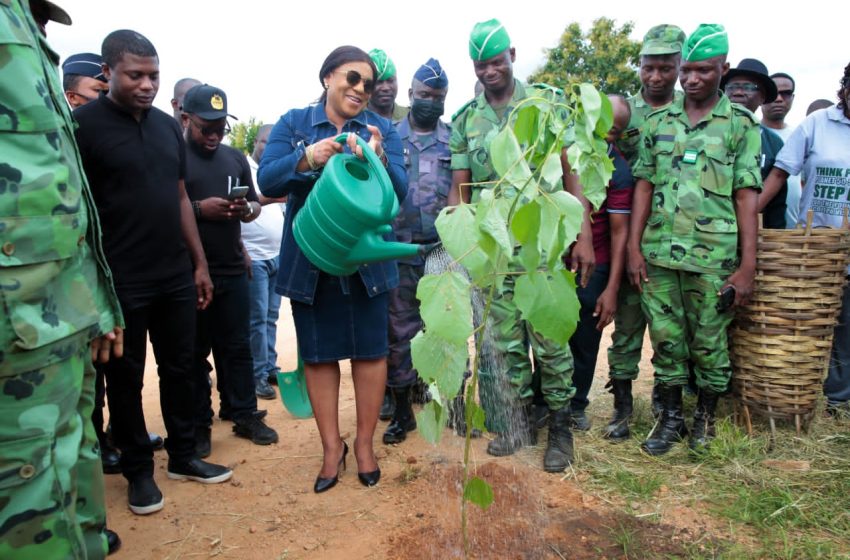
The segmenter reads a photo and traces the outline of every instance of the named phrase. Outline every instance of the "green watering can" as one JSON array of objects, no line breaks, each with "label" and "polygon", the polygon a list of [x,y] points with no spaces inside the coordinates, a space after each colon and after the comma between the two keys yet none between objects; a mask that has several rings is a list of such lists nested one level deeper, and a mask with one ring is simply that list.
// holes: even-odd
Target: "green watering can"
[{"label": "green watering can", "polygon": [[[335,276],[352,275],[361,264],[415,256],[420,249],[420,245],[385,241],[382,236],[392,231],[392,222],[399,210],[399,205],[390,179],[380,159],[362,138],[355,136],[363,151],[366,162],[351,154],[336,154],[329,159],[319,179],[308,196],[305,204],[295,217],[293,228],[295,240],[309,261],[322,271]],[[344,142],[349,133],[343,133],[336,138],[336,142]]]},{"label": "green watering can", "polygon": [[308,418],[312,416],[313,412],[307,391],[304,373],[304,365],[299,351],[296,370],[285,372],[277,371],[278,386],[284,407],[296,418]]}]

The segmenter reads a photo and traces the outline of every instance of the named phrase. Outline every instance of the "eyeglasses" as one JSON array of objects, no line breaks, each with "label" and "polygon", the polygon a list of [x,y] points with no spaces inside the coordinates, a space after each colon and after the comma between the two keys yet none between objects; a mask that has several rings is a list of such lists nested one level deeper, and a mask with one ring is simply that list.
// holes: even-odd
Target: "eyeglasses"
[{"label": "eyeglasses", "polygon": [[[362,81],[364,92],[370,95],[374,90],[375,81],[371,79],[364,79],[358,71],[354,70],[349,70],[345,72],[347,82],[350,87],[355,87]],[[341,70],[336,70],[332,73],[339,73],[344,72]]]},{"label": "eyeglasses", "polygon": [[784,98],[782,99],[788,100],[794,97],[794,91],[792,90],[781,90],[777,92],[778,96]]},{"label": "eyeglasses", "polygon": [[223,124],[205,126],[201,124],[194,119],[190,118],[190,120],[199,130],[202,136],[207,136],[214,135],[223,137],[231,132],[231,129],[226,120]]},{"label": "eyeglasses", "polygon": [[756,92],[760,90],[760,86],[756,84],[745,82],[738,82],[734,83],[730,83],[725,86],[725,91],[728,92],[744,91],[745,92]]}]

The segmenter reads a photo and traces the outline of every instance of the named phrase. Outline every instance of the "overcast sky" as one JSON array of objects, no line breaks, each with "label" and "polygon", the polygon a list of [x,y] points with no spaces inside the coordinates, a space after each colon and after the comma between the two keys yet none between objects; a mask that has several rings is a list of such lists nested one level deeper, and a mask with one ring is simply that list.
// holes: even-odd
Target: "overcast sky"
[{"label": "overcast sky", "polygon": [[797,80],[797,94],[789,120],[796,123],[803,119],[807,105],[817,97],[833,100],[845,65],[850,61],[845,11],[823,0],[785,3],[716,0],[709,2],[598,1],[572,2],[535,0],[476,2],[433,0],[422,2],[343,2],[338,0],[282,2],[243,0],[239,2],[180,0],[123,1],[54,0],[69,12],[75,25],[68,27],[53,23],[48,26],[49,42],[62,57],[85,51],[99,53],[102,40],[112,30],[130,28],[150,38],[160,54],[161,86],[154,105],[170,112],[173,83],[187,75],[222,88],[228,94],[229,112],[246,121],[251,116],[272,124],[289,108],[306,106],[321,94],[318,71],[326,55],[337,46],[351,43],[364,49],[383,48],[397,64],[400,89],[398,101],[406,105],[409,84],[415,70],[430,57],[439,58],[450,80],[446,110],[447,118],[472,96],[475,79],[467,48],[469,32],[475,23],[495,16],[505,24],[517,53],[515,74],[523,80],[543,63],[544,49],[554,47],[567,24],[577,20],[586,31],[594,19],[603,16],[616,19],[618,26],[629,20],[635,23],[633,38],[639,41],[647,30],[658,23],[676,23],[689,35],[700,22],[722,23],[730,35],[730,61],[734,66],[744,57],[761,59],[771,72],[786,71]]}]

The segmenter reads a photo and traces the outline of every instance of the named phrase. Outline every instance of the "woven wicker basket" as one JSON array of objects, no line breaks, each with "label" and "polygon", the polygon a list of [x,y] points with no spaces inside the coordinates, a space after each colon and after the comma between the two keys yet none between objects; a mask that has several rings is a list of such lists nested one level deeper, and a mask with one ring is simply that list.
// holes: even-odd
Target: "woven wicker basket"
[{"label": "woven wicker basket", "polygon": [[798,433],[811,418],[820,397],[831,354],[833,332],[840,310],[847,265],[850,260],[850,229],[811,228],[811,212],[807,227],[790,230],[760,229],[758,237],[758,257],[755,289],[750,303],[739,311],[730,332],[730,339],[733,374],[732,384],[738,407],[750,433],[752,429],[750,412],[754,411],[767,416],[775,434],[775,419],[793,419]]}]

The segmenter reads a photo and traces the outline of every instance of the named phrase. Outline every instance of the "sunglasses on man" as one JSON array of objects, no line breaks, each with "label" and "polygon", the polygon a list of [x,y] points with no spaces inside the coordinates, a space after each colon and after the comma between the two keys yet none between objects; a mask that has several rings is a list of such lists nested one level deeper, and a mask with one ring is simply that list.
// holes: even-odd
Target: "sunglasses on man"
[{"label": "sunglasses on man", "polygon": [[[354,70],[349,70],[345,72],[346,80],[349,86],[355,87],[362,81],[364,93],[371,94],[374,90],[374,80],[370,79],[364,79],[358,71]],[[337,70],[333,73],[339,73],[344,72],[341,70]]]},{"label": "sunglasses on man", "polygon": [[210,125],[203,125],[194,119],[190,117],[190,120],[195,127],[199,130],[202,136],[207,136],[214,135],[222,137],[231,132],[231,129],[226,120],[222,124]]}]

